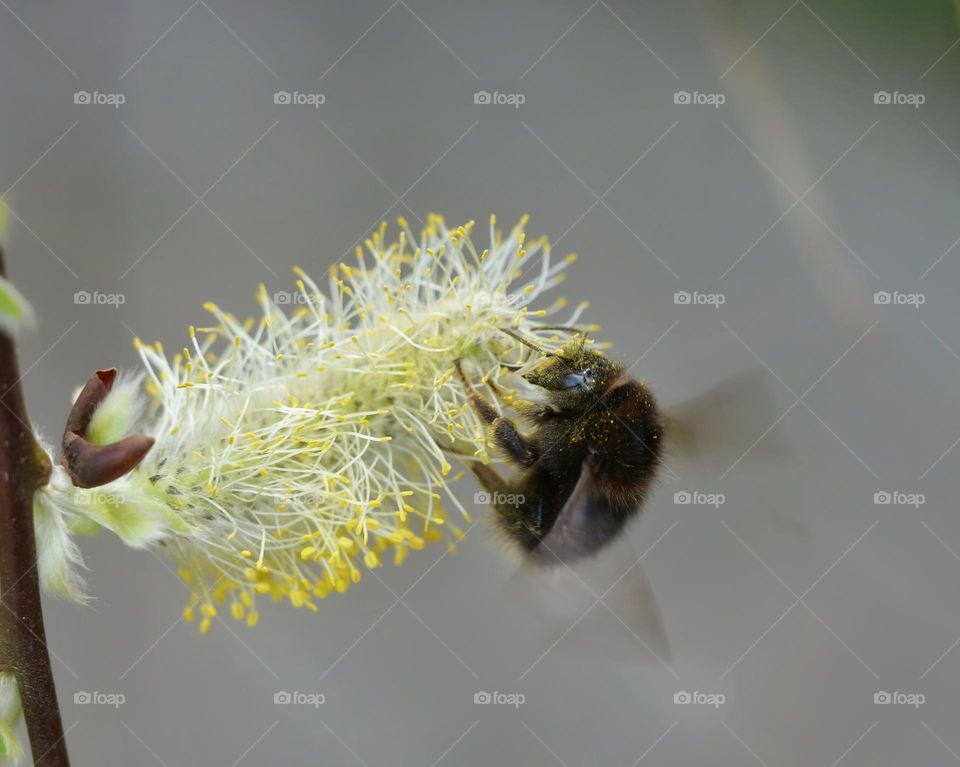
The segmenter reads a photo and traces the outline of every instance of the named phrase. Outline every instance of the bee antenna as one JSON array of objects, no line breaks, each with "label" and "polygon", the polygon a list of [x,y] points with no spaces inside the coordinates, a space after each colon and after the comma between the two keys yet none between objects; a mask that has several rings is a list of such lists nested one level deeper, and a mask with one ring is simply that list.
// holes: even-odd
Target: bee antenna
[{"label": "bee antenna", "polygon": [[500,328],[500,331],[510,336],[522,344],[532,349],[541,355],[549,357],[557,356],[555,353],[548,351],[526,338],[507,328]]},{"label": "bee antenna", "polygon": [[533,327],[538,331],[548,331],[550,330],[563,332],[575,336],[574,340],[581,348],[585,346],[589,336],[589,332],[587,329],[564,325],[537,325]]},{"label": "bee antenna", "polygon": [[552,330],[564,332],[573,335],[585,335],[586,331],[580,328],[574,326],[558,325],[535,325],[534,328],[539,331]]}]

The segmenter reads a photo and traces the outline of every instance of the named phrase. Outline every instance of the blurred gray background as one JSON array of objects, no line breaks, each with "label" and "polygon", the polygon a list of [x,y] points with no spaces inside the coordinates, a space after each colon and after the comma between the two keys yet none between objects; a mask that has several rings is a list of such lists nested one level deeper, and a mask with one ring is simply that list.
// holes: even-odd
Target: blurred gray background
[{"label": "blurred gray background", "polygon": [[[48,436],[60,434],[71,394],[98,366],[134,367],[133,334],[178,348],[208,299],[239,313],[253,312],[256,283],[287,290],[294,263],[320,274],[382,220],[441,212],[452,222],[532,215],[529,230],[581,255],[562,292],[593,303],[587,317],[668,403],[682,401],[745,369],[769,376],[771,408],[727,465],[667,479],[629,536],[659,603],[673,653],[658,663],[633,635],[627,578],[600,601],[575,583],[570,615],[558,619],[511,597],[510,570],[480,524],[452,558],[429,546],[398,569],[387,568],[312,613],[268,604],[256,630],[218,621],[207,637],[178,620],[187,590],[154,554],[129,550],[109,534],[82,541],[94,603],[88,608],[48,601],[49,633],[70,748],[77,765],[747,765],[953,764],[960,752],[960,531],[954,478],[960,450],[960,333],[958,329],[960,145],[960,35],[951,3],[784,1],[743,2],[437,2],[36,2],[0,0],[0,200],[8,210],[8,264],[12,278],[39,310],[40,328],[22,338],[24,381],[34,422]],[[274,705],[276,691],[322,692],[322,707]],[[83,691],[124,694],[120,708],[73,703]],[[277,91],[324,94],[322,106],[273,103]],[[523,694],[522,706],[474,704],[479,691]],[[724,494],[720,507],[673,502],[683,491]],[[677,291],[724,296],[722,307],[675,303]],[[75,303],[76,292],[122,295],[122,307]],[[523,105],[474,103],[478,91],[523,95]],[[721,706],[675,704],[675,694],[723,694]],[[883,691],[925,696],[921,706],[874,703]],[[123,95],[123,105],[75,103],[77,92]],[[924,494],[919,504],[874,502],[883,493]],[[786,444],[786,457],[769,457],[770,441]]]}]

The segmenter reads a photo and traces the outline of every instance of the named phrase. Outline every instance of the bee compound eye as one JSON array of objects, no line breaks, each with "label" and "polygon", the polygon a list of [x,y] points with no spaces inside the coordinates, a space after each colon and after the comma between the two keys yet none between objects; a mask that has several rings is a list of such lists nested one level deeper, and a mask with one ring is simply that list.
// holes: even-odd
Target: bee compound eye
[{"label": "bee compound eye", "polygon": [[588,380],[587,371],[582,372],[584,373],[570,373],[565,375],[563,379],[563,384],[564,388],[578,388],[583,386]]}]

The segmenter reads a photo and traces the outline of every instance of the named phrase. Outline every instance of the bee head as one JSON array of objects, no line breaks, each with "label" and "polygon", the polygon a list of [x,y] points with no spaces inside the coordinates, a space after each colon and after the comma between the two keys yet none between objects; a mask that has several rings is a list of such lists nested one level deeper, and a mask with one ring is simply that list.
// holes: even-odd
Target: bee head
[{"label": "bee head", "polygon": [[619,364],[609,359],[600,352],[586,347],[584,336],[546,354],[539,364],[523,376],[530,383],[551,392],[553,403],[562,409],[576,407],[586,400],[592,400],[607,390],[623,369]]}]

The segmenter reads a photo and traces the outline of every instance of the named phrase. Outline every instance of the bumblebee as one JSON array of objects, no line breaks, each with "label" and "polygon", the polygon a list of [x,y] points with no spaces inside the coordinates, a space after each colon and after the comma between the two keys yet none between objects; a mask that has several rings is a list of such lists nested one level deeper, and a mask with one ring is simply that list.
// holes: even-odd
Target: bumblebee
[{"label": "bumblebee", "polygon": [[490,429],[492,443],[517,473],[507,478],[490,466],[476,461],[469,465],[490,500],[502,531],[538,564],[575,561],[595,554],[617,537],[645,503],[662,463],[664,424],[654,396],[645,382],[631,377],[623,364],[588,346],[584,332],[552,352],[510,331],[504,331],[541,356],[538,363],[521,377],[544,392],[542,403],[511,397],[491,381],[487,383],[493,394],[532,427],[525,435],[469,382],[460,359],[454,363],[472,409]]}]

